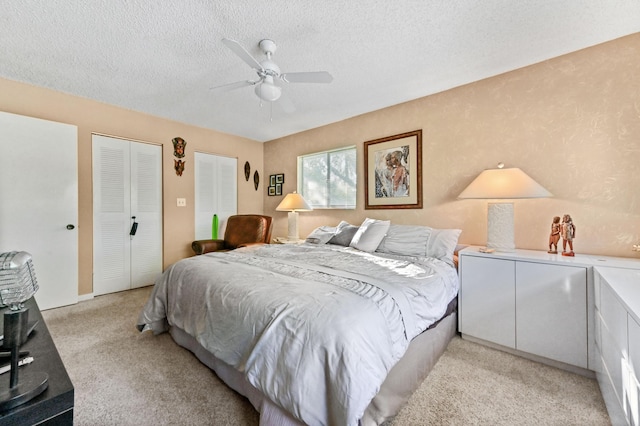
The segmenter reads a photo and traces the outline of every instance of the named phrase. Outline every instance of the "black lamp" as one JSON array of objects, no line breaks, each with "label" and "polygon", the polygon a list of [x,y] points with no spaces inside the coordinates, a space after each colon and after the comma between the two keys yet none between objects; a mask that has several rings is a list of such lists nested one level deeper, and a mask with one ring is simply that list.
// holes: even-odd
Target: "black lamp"
[{"label": "black lamp", "polygon": [[30,254],[26,252],[15,252],[0,253],[0,305],[10,307],[4,314],[4,332],[2,348],[10,351],[10,374],[8,378],[6,374],[0,376],[0,411],[4,411],[25,403],[42,393],[48,387],[48,375],[45,373],[26,370],[22,372],[22,381],[18,381],[19,348],[27,339],[30,329],[28,321],[28,309],[24,308],[24,302],[30,299],[39,290]]}]

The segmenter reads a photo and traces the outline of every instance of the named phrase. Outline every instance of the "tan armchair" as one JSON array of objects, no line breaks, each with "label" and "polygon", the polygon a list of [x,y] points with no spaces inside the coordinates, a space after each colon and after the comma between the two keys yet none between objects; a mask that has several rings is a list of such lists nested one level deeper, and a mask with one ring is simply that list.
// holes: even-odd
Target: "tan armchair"
[{"label": "tan armchair", "polygon": [[248,214],[230,216],[227,220],[224,239],[195,240],[192,244],[192,248],[196,255],[202,254],[215,251],[226,251],[254,244],[262,244],[269,243],[271,238],[272,222],[272,217],[260,215]]}]

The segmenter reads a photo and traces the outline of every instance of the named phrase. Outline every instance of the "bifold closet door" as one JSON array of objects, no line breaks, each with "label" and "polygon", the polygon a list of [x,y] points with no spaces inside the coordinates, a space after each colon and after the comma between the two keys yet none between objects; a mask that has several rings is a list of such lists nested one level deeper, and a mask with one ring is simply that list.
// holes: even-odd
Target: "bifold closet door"
[{"label": "bifold closet door", "polygon": [[131,214],[136,217],[135,221],[138,225],[134,236],[130,236],[131,250],[131,288],[136,288],[153,284],[158,276],[162,271],[162,251],[163,247],[162,230],[162,175],[161,171],[162,159],[162,146],[139,143],[131,143]]},{"label": "bifold closet door", "polygon": [[161,167],[162,153],[161,146],[141,143],[98,135],[93,135],[93,190],[94,230],[93,234],[94,246],[94,269],[93,292],[97,295],[120,291],[152,284],[162,269],[162,184]]},{"label": "bifold closet door", "polygon": [[210,239],[212,235],[212,218],[214,214],[218,214],[219,224],[219,239],[223,238],[226,225],[226,218],[237,213],[237,159],[210,154],[195,152],[195,167],[194,171],[195,179],[195,239]]}]

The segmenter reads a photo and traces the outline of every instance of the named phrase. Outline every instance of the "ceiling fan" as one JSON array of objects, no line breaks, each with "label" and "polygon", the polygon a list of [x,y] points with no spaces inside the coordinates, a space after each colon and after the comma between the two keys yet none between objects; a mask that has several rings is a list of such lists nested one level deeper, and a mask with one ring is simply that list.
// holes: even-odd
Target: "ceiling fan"
[{"label": "ceiling fan", "polygon": [[272,61],[272,56],[276,49],[276,43],[269,39],[264,39],[259,42],[259,46],[266,56],[266,60],[259,62],[243,47],[235,40],[225,38],[221,41],[247,64],[257,72],[258,80],[245,80],[214,87],[210,90],[224,92],[248,86],[255,86],[254,90],[256,94],[261,100],[271,102],[278,100],[284,101],[282,105],[286,112],[294,110],[293,106],[287,98],[282,96],[282,89],[281,82],[288,83],[330,83],[333,79],[330,73],[325,71],[311,72],[303,72],[281,73],[280,69],[276,63]]}]

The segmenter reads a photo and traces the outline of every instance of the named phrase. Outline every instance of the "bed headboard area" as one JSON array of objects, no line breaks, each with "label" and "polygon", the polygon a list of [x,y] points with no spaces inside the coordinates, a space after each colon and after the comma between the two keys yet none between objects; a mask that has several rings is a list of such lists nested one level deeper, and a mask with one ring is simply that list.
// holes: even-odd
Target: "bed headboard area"
[{"label": "bed headboard area", "polygon": [[367,218],[359,225],[354,225],[342,220],[337,226],[322,226],[315,229],[308,235],[305,242],[315,244],[335,244],[355,248],[362,251],[392,254],[404,256],[431,257],[444,261],[451,265],[456,265],[455,257],[458,246],[458,240],[461,233],[461,229],[439,229],[426,226],[393,224],[389,221]]}]

